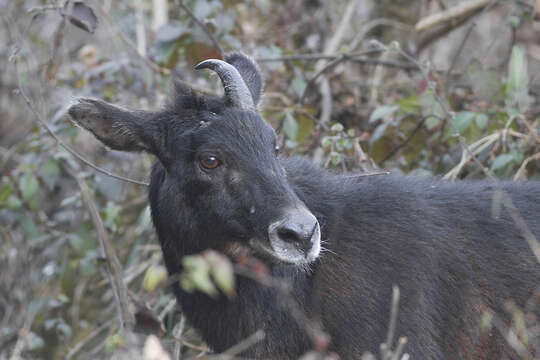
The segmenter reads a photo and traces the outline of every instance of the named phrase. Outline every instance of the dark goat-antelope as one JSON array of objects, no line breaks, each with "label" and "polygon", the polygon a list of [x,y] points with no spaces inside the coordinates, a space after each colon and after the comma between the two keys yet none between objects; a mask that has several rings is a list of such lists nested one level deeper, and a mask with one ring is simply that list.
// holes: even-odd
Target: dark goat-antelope
[{"label": "dark goat-antelope", "polygon": [[[158,158],[152,172],[149,195],[153,219],[169,274],[178,274],[182,269],[182,257],[211,248],[226,252],[239,247],[268,264],[273,276],[285,278],[293,284],[293,296],[308,316],[318,319],[331,338],[330,348],[346,359],[357,359],[366,349],[376,353],[387,332],[392,284],[399,285],[401,296],[396,333],[409,339],[406,351],[415,359],[494,359],[517,356],[495,328],[483,332],[480,325],[483,315],[492,312],[502,322],[509,318],[502,303],[510,299],[523,309],[539,284],[540,267],[526,241],[505,207],[500,207],[495,185],[488,182],[452,182],[396,176],[354,177],[333,174],[312,164],[306,159],[280,157],[274,131],[257,111],[263,83],[256,65],[246,56],[235,52],[223,60],[206,60],[196,67],[216,71],[225,87],[225,97],[219,98],[199,94],[179,85],[170,104],[160,112],[130,111],[98,100],[81,99],[68,110],[71,117],[108,146],[117,150],[150,152]],[[272,288],[264,288],[253,280],[238,278],[236,297],[213,299],[201,293],[188,294],[175,284],[174,290],[185,314],[215,352],[223,351],[261,328],[267,337],[244,354],[257,358],[294,359],[313,347],[309,338],[291,316],[283,299]],[[540,182],[501,182],[501,186],[510,197],[532,233],[540,238]]]}]

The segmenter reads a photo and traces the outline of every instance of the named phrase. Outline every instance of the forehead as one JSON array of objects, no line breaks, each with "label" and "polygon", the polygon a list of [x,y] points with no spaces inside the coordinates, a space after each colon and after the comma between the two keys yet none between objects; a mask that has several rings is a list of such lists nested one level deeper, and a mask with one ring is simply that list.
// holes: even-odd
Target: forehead
[{"label": "forehead", "polygon": [[201,124],[200,134],[202,142],[226,147],[230,150],[236,150],[238,151],[264,148],[271,148],[276,141],[276,135],[273,129],[260,115],[250,111],[227,111],[221,114],[207,118],[205,122]]}]

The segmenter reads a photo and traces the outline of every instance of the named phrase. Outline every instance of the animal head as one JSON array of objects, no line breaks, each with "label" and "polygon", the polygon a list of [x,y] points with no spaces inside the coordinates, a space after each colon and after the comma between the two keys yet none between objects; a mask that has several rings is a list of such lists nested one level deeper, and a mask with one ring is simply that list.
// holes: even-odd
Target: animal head
[{"label": "animal head", "polygon": [[318,221],[296,194],[280,159],[276,133],[256,110],[261,97],[263,82],[258,68],[251,59],[240,53],[234,53],[221,60],[207,60],[197,65],[196,69],[209,69],[218,73],[226,93],[222,98],[199,94],[184,86],[177,85],[171,103],[163,110],[154,112],[125,109],[100,100],[83,98],[70,107],[69,114],[76,123],[93,133],[99,140],[112,149],[127,151],[144,151],[154,154],[158,160],[149,186],[153,220],[164,248],[185,249],[181,253],[197,252],[210,248],[228,252],[246,251],[267,261],[301,265],[311,262],[318,257],[320,250],[320,227]]}]

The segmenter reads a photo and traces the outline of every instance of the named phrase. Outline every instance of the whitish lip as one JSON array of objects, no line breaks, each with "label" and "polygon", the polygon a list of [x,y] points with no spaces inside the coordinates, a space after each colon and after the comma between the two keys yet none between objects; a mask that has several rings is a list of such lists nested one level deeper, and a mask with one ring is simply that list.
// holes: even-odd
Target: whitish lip
[{"label": "whitish lip", "polygon": [[249,242],[250,246],[257,252],[283,262],[300,265],[301,264],[306,264],[314,261],[319,256],[321,247],[320,244],[320,227],[318,222],[312,236],[312,246],[308,252],[306,253],[300,250],[293,244],[282,241],[278,239],[270,239],[269,244],[256,239],[251,239]]}]

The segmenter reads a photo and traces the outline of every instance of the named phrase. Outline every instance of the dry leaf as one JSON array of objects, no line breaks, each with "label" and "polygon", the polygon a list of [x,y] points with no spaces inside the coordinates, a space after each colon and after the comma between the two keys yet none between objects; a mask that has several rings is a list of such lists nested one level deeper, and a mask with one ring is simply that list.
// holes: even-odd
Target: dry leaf
[{"label": "dry leaf", "polygon": [[65,17],[75,26],[87,32],[94,33],[98,23],[98,19],[91,7],[90,7],[81,1],[67,1],[63,8],[60,10],[60,14]]}]

